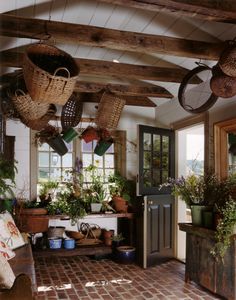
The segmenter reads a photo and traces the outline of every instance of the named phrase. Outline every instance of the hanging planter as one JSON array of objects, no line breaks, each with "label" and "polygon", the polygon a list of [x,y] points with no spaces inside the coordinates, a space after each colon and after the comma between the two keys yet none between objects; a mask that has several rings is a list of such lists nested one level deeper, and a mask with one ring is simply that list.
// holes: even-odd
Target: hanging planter
[{"label": "hanging planter", "polygon": [[107,150],[109,149],[113,142],[113,139],[109,139],[111,140],[100,140],[96,146],[94,150],[94,153],[100,156],[104,155]]},{"label": "hanging planter", "polygon": [[69,128],[63,135],[62,138],[65,142],[70,143],[77,135],[78,137],[78,132],[73,128]]},{"label": "hanging planter", "polygon": [[47,142],[51,148],[61,156],[62,156],[68,152],[68,150],[61,136],[59,135],[55,137],[53,137],[47,141]]},{"label": "hanging planter", "polygon": [[88,143],[94,140],[99,140],[99,137],[97,129],[93,128],[95,127],[89,126],[83,131],[83,132],[81,136],[82,139],[87,143]]}]

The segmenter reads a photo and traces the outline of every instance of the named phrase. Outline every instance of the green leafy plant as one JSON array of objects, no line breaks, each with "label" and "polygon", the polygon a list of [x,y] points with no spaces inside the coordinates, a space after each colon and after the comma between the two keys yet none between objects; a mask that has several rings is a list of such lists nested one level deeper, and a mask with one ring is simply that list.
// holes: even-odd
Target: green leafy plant
[{"label": "green leafy plant", "polygon": [[14,194],[12,188],[15,187],[15,174],[17,173],[17,169],[16,165],[17,161],[9,161],[4,158],[3,155],[0,155],[0,197],[5,198],[14,198]]},{"label": "green leafy plant", "polygon": [[48,193],[52,193],[55,192],[55,191],[58,187],[59,183],[58,182],[49,180],[50,181],[42,182],[40,183],[39,196],[40,197],[44,197],[46,198],[48,194]]},{"label": "green leafy plant", "polygon": [[87,188],[84,189],[84,196],[89,203],[102,203],[106,198],[106,189],[104,188],[104,184],[103,177],[99,174],[97,166],[90,164],[88,167],[84,168],[85,183],[86,181],[87,183]]},{"label": "green leafy plant", "polygon": [[211,249],[211,253],[216,259],[220,258],[223,259],[227,250],[230,245],[231,239],[231,235],[233,234],[236,224],[236,200],[231,198],[230,200],[226,202],[224,206],[221,210],[221,218],[218,225],[217,225],[215,237],[216,237],[216,242],[212,250]]},{"label": "green leafy plant", "polygon": [[119,242],[124,240],[125,239],[122,234],[123,233],[118,233],[120,234],[113,235],[111,238],[112,241]]},{"label": "green leafy plant", "polygon": [[131,191],[133,190],[131,184],[132,186],[131,181],[129,181],[123,176],[118,172],[114,172],[116,173],[109,175],[108,179],[109,185],[109,190],[111,197],[118,196],[123,198],[128,201],[132,200],[131,199]]}]

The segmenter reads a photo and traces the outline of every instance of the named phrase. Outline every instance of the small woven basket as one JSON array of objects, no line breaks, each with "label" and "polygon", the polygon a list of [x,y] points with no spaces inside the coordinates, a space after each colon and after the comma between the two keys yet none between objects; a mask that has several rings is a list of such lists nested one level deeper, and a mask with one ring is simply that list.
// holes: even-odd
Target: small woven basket
[{"label": "small woven basket", "polygon": [[52,103],[62,105],[64,105],[71,95],[73,91],[79,72],[79,68],[73,58],[65,52],[55,47],[45,44],[40,43],[31,45],[27,49],[24,57],[23,70],[26,86],[31,97],[34,101],[46,103]]},{"label": "small woven basket", "polygon": [[22,90],[18,88],[15,92],[15,94],[12,98],[13,103],[15,107],[18,112],[23,118],[27,118],[29,120],[33,120],[38,119],[45,115],[47,112],[49,108],[50,104],[46,103],[41,103],[33,101],[28,93],[26,93]]},{"label": "small woven basket", "polygon": [[122,111],[124,106],[126,102],[125,100],[112,94],[112,93],[105,92],[102,97],[98,106],[98,109],[95,120],[96,125],[101,128],[105,128],[110,130],[114,130],[117,128]]},{"label": "small woven basket", "polygon": [[49,108],[47,113],[39,119],[31,120],[21,117],[21,122],[27,126],[28,127],[34,130],[40,131],[44,129],[48,124],[49,122],[55,114],[56,113],[56,109],[55,105],[51,104]]},{"label": "small woven basket", "polygon": [[70,128],[76,127],[79,123],[81,119],[82,115],[83,107],[83,103],[81,102],[79,97],[74,93],[73,93],[65,105],[63,106],[61,116],[61,123],[63,131],[65,131]]}]

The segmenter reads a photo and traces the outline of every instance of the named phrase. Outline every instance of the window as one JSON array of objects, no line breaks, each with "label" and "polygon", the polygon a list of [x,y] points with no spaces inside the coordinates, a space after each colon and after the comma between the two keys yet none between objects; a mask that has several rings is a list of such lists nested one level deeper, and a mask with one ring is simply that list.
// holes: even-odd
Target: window
[{"label": "window", "polygon": [[[118,170],[122,175],[126,175],[126,131],[115,131],[113,134],[115,142],[102,157],[94,154],[94,149],[96,145],[96,141],[89,143],[85,143],[83,140],[77,139],[67,145],[69,151],[64,156],[60,156],[50,148],[48,144],[44,144],[39,147],[32,147],[31,150],[31,197],[35,198],[37,191],[37,184],[41,181],[55,180],[61,182],[67,178],[66,170],[73,168],[77,157],[83,162],[83,168],[91,164],[98,164],[99,171],[105,182],[107,182],[107,177],[115,171],[113,170]],[[32,131],[31,136],[32,143],[34,139],[34,134]]]}]

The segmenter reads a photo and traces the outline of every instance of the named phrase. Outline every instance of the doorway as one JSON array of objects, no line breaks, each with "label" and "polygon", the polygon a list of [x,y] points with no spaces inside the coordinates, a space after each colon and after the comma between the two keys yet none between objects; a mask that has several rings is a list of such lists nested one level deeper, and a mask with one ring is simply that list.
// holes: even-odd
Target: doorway
[{"label": "doorway", "polygon": [[[177,139],[177,177],[184,176],[184,177],[190,174],[197,174],[199,175],[204,173],[204,155],[205,157],[204,144],[205,139],[204,130],[204,123],[199,123],[186,128],[182,129],[176,131]],[[186,207],[186,204],[179,198],[177,202],[177,223],[184,222],[191,222],[191,218],[190,209]],[[185,261],[186,236],[185,233],[177,229],[177,258],[180,260]]]}]

